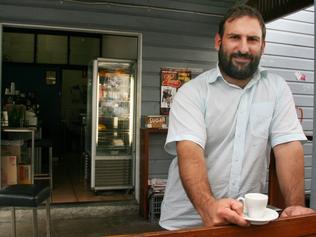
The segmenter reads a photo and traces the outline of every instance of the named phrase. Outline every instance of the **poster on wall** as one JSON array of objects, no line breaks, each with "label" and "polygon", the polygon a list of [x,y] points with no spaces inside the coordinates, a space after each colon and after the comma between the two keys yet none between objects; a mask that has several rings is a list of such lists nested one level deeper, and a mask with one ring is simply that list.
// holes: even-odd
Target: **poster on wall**
[{"label": "poster on wall", "polygon": [[160,73],[161,81],[161,85],[160,106],[160,114],[164,115],[168,115],[174,97],[178,89],[185,83],[191,79],[191,71],[190,71],[186,69],[178,69],[162,68]]}]

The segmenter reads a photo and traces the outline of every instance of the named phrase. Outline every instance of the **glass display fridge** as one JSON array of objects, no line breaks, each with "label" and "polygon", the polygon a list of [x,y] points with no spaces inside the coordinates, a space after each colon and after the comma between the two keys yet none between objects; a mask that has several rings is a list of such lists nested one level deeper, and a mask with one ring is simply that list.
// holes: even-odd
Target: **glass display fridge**
[{"label": "glass display fridge", "polygon": [[134,180],[135,136],[135,85],[136,65],[135,61],[99,58],[94,60],[89,69],[88,76],[88,86],[86,140],[85,150],[90,157],[90,180],[91,188],[96,191],[101,190],[132,189]]}]

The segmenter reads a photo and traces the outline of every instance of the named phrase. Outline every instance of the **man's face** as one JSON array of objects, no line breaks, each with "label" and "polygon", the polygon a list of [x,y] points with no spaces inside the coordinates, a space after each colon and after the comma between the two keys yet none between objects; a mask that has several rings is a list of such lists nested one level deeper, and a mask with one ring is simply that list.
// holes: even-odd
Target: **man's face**
[{"label": "man's face", "polygon": [[219,65],[220,69],[231,78],[241,80],[246,80],[252,77],[258,67],[265,44],[262,38],[262,31],[259,22],[256,18],[252,18],[247,16],[225,22],[225,30],[221,39],[218,34],[219,39],[216,40],[216,45],[218,49]]}]

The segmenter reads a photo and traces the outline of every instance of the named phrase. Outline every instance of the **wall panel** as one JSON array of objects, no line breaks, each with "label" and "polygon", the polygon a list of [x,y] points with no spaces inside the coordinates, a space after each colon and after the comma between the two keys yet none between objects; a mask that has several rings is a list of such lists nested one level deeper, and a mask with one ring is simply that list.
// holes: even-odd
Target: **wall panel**
[{"label": "wall panel", "polygon": [[[36,0],[1,0],[0,5],[0,21],[9,23],[43,25],[61,27],[70,27],[86,29],[93,31],[101,30],[118,32],[123,31],[142,33],[143,38],[142,59],[142,96],[141,115],[147,115],[158,114],[160,103],[160,67],[188,68],[193,70],[193,76],[204,71],[216,62],[217,55],[213,48],[213,38],[217,29],[217,25],[226,9],[233,4],[235,0],[216,0],[212,1],[204,0],[164,0],[158,1],[136,0],[117,0],[111,1],[113,4],[87,4],[64,1]],[[166,177],[168,168],[171,158],[163,149],[165,137],[160,137],[160,142],[152,143],[149,148],[153,151],[150,162],[150,176]],[[118,5],[125,2],[129,5]],[[138,8],[130,4],[139,5]]]},{"label": "wall panel", "polygon": [[[314,8],[307,8],[309,9],[302,10],[267,24],[267,45],[264,57],[263,55],[262,66],[263,66],[280,75],[287,81],[294,96],[295,103],[303,112],[302,124],[304,131],[307,135],[313,135],[314,85]],[[304,144],[305,164],[305,191],[309,194],[311,187],[311,177],[312,155],[312,142],[308,142]],[[296,73],[301,73],[305,75],[305,80],[298,80]]]},{"label": "wall panel", "polygon": [[[37,25],[58,27],[73,28],[84,31],[88,29],[92,32],[101,30],[118,32],[122,31],[135,32],[143,34],[142,83],[142,100],[141,115],[159,114],[160,77],[159,73],[161,67],[187,68],[192,70],[194,76],[214,66],[217,60],[217,54],[213,48],[213,38],[217,29],[217,25],[223,14],[235,1],[231,0],[214,1],[204,0],[165,0],[157,1],[137,0],[131,1],[115,0],[110,2],[119,3],[130,3],[142,5],[150,4],[150,7],[134,7],[111,4],[82,4],[66,1],[36,0],[1,0],[0,5],[0,21],[6,23]],[[314,38],[313,14],[314,8],[307,9],[268,24],[266,55],[263,58],[262,65],[278,73],[286,79],[295,95],[295,103],[304,109],[305,117],[303,123],[304,129],[310,133],[312,126],[312,122],[314,70],[313,64]],[[169,156],[163,153],[163,142],[165,138],[161,137],[161,143],[152,143],[150,148],[160,155],[153,158],[150,162],[150,174],[156,174],[160,177],[167,173],[168,165],[167,160],[171,160]],[[306,75],[306,81],[297,81],[295,74],[298,71]],[[310,160],[310,147],[305,153],[305,159]],[[307,189],[311,187],[309,178],[306,184]],[[308,162],[307,168],[311,166]]]}]

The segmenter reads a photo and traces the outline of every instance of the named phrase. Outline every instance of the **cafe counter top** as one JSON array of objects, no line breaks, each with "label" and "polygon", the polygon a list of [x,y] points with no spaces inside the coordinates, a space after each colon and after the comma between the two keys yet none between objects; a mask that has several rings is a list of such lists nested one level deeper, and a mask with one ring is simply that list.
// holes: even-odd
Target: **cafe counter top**
[{"label": "cafe counter top", "polygon": [[311,236],[316,236],[316,212],[315,214],[303,215],[293,217],[281,218],[277,220],[264,225],[252,225],[249,227],[240,227],[235,225],[231,225],[214,227],[202,227],[189,229],[185,229],[174,231],[163,231],[143,233],[139,234],[121,235],[116,235],[111,237],[161,237],[206,237],[230,237],[234,236],[249,237],[270,237],[280,236],[284,237]]}]

